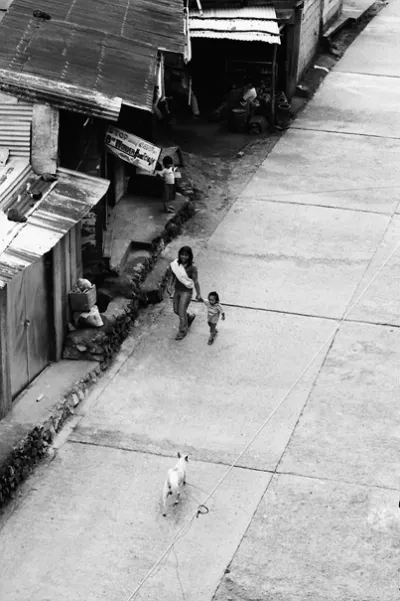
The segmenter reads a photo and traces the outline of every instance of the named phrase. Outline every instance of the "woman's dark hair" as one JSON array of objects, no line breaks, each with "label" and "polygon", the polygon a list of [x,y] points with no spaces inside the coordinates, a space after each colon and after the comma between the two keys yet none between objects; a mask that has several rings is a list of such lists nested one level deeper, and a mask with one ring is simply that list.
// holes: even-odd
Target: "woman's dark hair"
[{"label": "woman's dark hair", "polygon": [[162,164],[163,162],[163,166],[167,168],[173,165],[173,159],[169,156],[165,156],[163,159]]},{"label": "woman's dark hair", "polygon": [[208,298],[210,298],[210,296],[214,297],[215,298],[217,303],[221,302],[220,301],[218,293],[215,291],[213,291],[208,294]]},{"label": "woman's dark hair", "polygon": [[189,256],[188,262],[188,266],[191,266],[193,263],[193,252],[190,246],[184,246],[180,248],[178,254],[178,264],[181,264],[181,260],[180,257],[183,252]]}]

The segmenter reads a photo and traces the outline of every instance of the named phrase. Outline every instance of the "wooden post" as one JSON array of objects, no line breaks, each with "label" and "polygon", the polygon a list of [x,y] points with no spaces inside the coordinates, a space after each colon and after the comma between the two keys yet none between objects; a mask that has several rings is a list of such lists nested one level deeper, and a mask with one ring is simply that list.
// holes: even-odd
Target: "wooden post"
[{"label": "wooden post", "polygon": [[31,159],[32,167],[37,174],[49,173],[55,175],[57,170],[58,156],[59,128],[59,111],[48,105],[34,104],[32,118],[32,132]]},{"label": "wooden post", "polygon": [[277,44],[273,44],[273,49],[272,72],[271,75],[271,119],[273,130],[275,129],[275,113],[276,91],[276,68],[277,48]]},{"label": "wooden post", "polygon": [[63,243],[63,239],[51,250],[52,286],[52,308],[53,324],[54,346],[54,354],[53,359],[58,362],[62,357],[63,344],[65,331],[64,330],[65,323],[63,307],[63,294],[67,291],[63,289],[62,281],[65,276],[65,272],[63,271],[62,252],[61,247]]},{"label": "wooden post", "polygon": [[290,101],[296,91],[297,82],[298,64],[300,49],[301,29],[303,2],[297,2],[296,6],[293,9],[293,19],[292,23],[286,26],[287,31],[286,35],[287,43],[287,49],[286,49],[288,61],[288,68],[286,90],[286,95],[289,101]]},{"label": "wooden post", "polygon": [[7,288],[5,287],[0,290],[0,420],[11,410],[12,404],[12,396],[9,363],[10,361],[8,349],[8,331],[7,308]]}]

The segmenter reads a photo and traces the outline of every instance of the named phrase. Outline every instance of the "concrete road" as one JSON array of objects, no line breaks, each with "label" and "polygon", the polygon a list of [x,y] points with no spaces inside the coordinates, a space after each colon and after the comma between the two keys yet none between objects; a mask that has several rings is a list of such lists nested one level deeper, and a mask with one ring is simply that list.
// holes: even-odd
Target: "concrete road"
[{"label": "concrete road", "polygon": [[[399,71],[393,46],[400,33],[400,0],[396,0],[364,30],[304,112],[273,150],[209,241],[207,248],[197,256],[203,293],[217,288],[228,315],[213,346],[208,347],[204,307],[192,304],[197,317],[186,340],[175,342],[176,322],[169,301],[133,355],[126,344],[115,367],[98,384],[53,461],[26,484],[23,500],[1,525],[0,598],[9,601],[131,601],[133,591],[155,566],[135,598],[152,601],[237,601],[248,600],[295,601],[394,601],[399,599],[399,432],[398,385],[400,376],[399,269],[400,218],[398,214],[400,141],[393,112],[399,93]],[[161,494],[165,475],[178,449],[189,453],[188,482],[180,506],[161,516]],[[205,500],[209,513],[196,518],[197,509]]]}]

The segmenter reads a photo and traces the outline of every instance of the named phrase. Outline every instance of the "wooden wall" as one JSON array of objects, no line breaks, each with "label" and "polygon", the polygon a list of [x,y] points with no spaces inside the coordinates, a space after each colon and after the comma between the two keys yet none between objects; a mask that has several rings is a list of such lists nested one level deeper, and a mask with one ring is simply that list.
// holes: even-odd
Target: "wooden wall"
[{"label": "wooden wall", "polygon": [[75,284],[77,279],[82,276],[81,230],[81,225],[79,222],[53,249],[53,296],[54,332],[55,341],[54,348],[54,360],[59,361],[61,358],[65,336],[68,330],[68,323],[70,319],[70,313],[68,301],[68,293]]},{"label": "wooden wall", "polygon": [[297,75],[299,81],[316,54],[318,47],[321,30],[321,18],[322,4],[323,0],[305,0],[302,15],[302,19],[300,37],[300,42],[298,66],[298,71]]},{"label": "wooden wall", "polygon": [[[68,293],[81,275],[82,277],[81,223],[77,223],[51,251],[50,275],[46,283],[48,287],[48,299],[52,303],[49,318],[50,322],[50,337],[54,338],[50,360],[57,361],[61,359],[65,337],[68,330],[68,323],[71,317],[68,302]],[[7,287],[0,289],[0,420],[12,409],[12,396],[10,370],[10,347],[8,326]]]},{"label": "wooden wall", "polygon": [[12,400],[9,364],[7,317],[7,287],[0,289],[0,419],[4,417],[11,408]]}]

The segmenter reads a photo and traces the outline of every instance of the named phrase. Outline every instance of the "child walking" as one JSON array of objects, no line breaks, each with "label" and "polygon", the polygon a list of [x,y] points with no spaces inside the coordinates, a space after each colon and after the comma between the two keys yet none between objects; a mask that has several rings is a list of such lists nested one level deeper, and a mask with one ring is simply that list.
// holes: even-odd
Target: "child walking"
[{"label": "child walking", "polygon": [[165,156],[163,160],[163,169],[156,174],[163,179],[164,184],[163,189],[163,194],[164,212],[169,213],[173,213],[175,209],[167,204],[175,198],[175,169],[173,159],[169,156]]},{"label": "child walking", "polygon": [[211,345],[213,343],[218,332],[217,325],[221,314],[222,320],[225,320],[225,314],[222,306],[219,301],[219,294],[215,291],[211,291],[208,296],[208,300],[203,301],[207,309],[207,320],[210,330],[210,336],[208,341],[208,345]]}]

